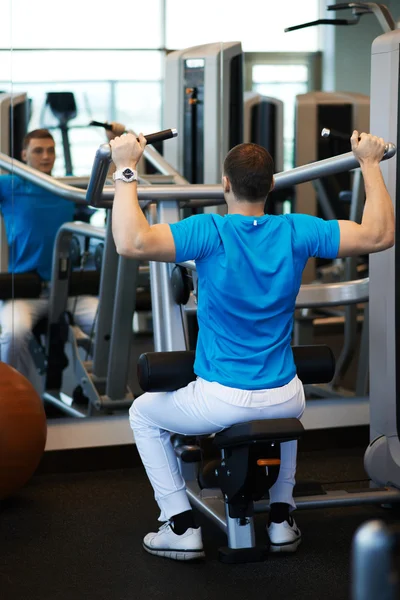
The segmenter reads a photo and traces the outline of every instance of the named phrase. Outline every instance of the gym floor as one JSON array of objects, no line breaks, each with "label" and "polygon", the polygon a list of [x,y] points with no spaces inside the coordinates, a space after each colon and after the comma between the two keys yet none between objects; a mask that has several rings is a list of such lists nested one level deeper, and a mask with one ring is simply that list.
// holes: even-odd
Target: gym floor
[{"label": "gym floor", "polygon": [[[1,545],[0,580],[1,600],[112,600],[172,598],[198,600],[218,600],[222,597],[249,599],[256,598],[350,600],[350,555],[352,538],[359,525],[372,518],[381,518],[390,524],[397,520],[396,512],[379,507],[356,507],[297,511],[296,520],[303,533],[303,543],[295,555],[273,555],[264,563],[225,565],[218,561],[218,547],[226,543],[224,534],[201,515],[196,515],[203,530],[206,560],[198,563],[183,563],[155,557],[146,553],[141,546],[142,536],[158,527],[158,514],[150,486],[133,448],[126,446],[119,449],[119,468],[94,470],[107,464],[100,455],[91,454],[91,460],[86,462],[72,453],[58,462],[57,474],[49,473],[56,464],[44,461],[38,474],[20,491],[1,505]],[[368,483],[363,467],[364,438],[368,433],[362,430],[357,446],[345,430],[335,450],[323,449],[314,442],[300,441],[298,480],[324,482],[327,489],[342,488],[366,487]],[[266,519],[265,515],[256,515],[257,540],[262,541]]]}]

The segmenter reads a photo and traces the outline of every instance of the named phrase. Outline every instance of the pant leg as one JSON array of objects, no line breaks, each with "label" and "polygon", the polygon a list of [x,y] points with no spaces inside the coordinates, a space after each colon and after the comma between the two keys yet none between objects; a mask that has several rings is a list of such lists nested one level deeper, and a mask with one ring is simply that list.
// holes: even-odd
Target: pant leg
[{"label": "pant leg", "polygon": [[37,299],[18,299],[5,301],[1,303],[0,316],[0,324],[1,332],[0,336],[1,360],[17,369],[21,374],[30,379],[35,368],[28,344],[32,334],[32,329],[39,320],[47,315],[48,311],[48,299],[44,298]]},{"label": "pant leg", "polygon": [[172,517],[191,508],[185,487],[185,482],[180,472],[177,458],[171,442],[171,432],[192,435],[211,434],[224,428],[204,418],[199,407],[200,402],[196,404],[196,381],[175,392],[149,393],[144,394],[135,400],[129,412],[130,424],[134,434],[135,443],[155,494],[155,499],[159,506],[161,512],[159,520],[166,521]]},{"label": "pant leg", "polygon": [[85,296],[68,297],[67,310],[72,313],[75,323],[82,329],[84,333],[90,336],[94,333],[95,322],[98,306],[98,298],[95,296],[83,295]]},{"label": "pant leg", "polygon": [[[147,393],[135,400],[129,412],[130,423],[134,433],[136,445],[155,493],[155,498],[161,510],[160,520],[166,520],[174,515],[189,509],[190,505],[185,489],[185,483],[180,473],[177,459],[170,440],[170,432],[191,435],[202,435],[215,433],[236,423],[265,418],[279,418],[299,416],[303,409],[303,397],[298,393],[287,401],[274,406],[247,406],[250,392],[239,390],[236,396],[243,399],[243,405],[230,403],[223,400],[215,392],[213,385],[198,378],[186,387],[175,392],[159,393]],[[283,462],[287,468],[284,489],[286,498],[289,490],[293,490],[295,469],[295,452],[288,453],[283,452]],[[283,495],[278,486],[277,495]]]},{"label": "pant leg", "polygon": [[[270,504],[275,503],[285,503],[290,505],[294,511],[296,505],[293,496],[293,490],[295,485],[295,481],[297,462],[297,440],[281,443],[280,447],[281,459],[281,463],[278,477],[274,485],[270,488],[269,492]],[[304,412],[305,406],[305,396],[303,387],[301,384],[298,394],[298,401],[289,412],[279,417],[273,418],[300,418]]]}]

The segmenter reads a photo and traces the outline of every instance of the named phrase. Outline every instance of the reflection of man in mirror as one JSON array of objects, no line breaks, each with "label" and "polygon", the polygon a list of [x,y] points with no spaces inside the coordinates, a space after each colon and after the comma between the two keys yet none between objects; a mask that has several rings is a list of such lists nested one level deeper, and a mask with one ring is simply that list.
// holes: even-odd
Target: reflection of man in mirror
[{"label": "reflection of man in mirror", "polygon": [[23,142],[22,159],[27,165],[40,171],[48,175],[51,175],[56,156],[55,151],[55,145],[54,138],[47,129],[39,129],[31,132],[26,135]]},{"label": "reflection of man in mirror", "polygon": [[[36,370],[28,347],[32,329],[41,319],[47,316],[49,291],[51,276],[53,247],[58,230],[63,224],[74,220],[75,204],[17,175],[11,174],[0,176],[0,211],[4,222],[8,245],[8,271],[14,273],[37,272],[43,282],[43,290],[41,298],[4,300],[0,302],[0,360],[9,364],[31,380]],[[48,175],[52,172],[56,156],[54,139],[47,129],[38,129],[28,133],[24,139],[21,159],[30,167]],[[69,298],[67,308],[72,314],[75,323],[88,335],[93,334],[93,327],[98,301],[93,295]]]}]

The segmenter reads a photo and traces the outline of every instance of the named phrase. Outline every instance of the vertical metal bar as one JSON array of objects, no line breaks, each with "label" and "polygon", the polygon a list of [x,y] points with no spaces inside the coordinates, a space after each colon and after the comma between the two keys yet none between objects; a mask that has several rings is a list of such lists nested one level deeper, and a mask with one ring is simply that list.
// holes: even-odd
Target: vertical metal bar
[{"label": "vertical metal bar", "polygon": [[60,127],[62,138],[63,150],[64,154],[65,170],[67,176],[73,175],[73,170],[71,152],[69,137],[67,124],[62,124]]},{"label": "vertical metal bar", "polygon": [[357,371],[355,393],[356,397],[368,395],[369,379],[369,306],[367,303],[364,308],[364,317],[361,337],[360,344],[360,348]]},{"label": "vertical metal bar", "polygon": [[[357,319],[358,309],[356,305],[349,305],[344,307],[344,344],[341,352],[336,362],[335,374],[330,386],[334,388],[340,384],[340,380],[346,373],[352,361],[357,340]],[[356,169],[354,173],[352,189],[352,196],[349,216],[349,220],[360,223],[361,221],[364,203],[364,188],[363,181],[360,169]],[[345,258],[344,281],[349,281],[357,279],[357,265],[358,257],[354,256]]]},{"label": "vertical metal bar", "polygon": [[[61,227],[57,234],[54,246],[52,262],[52,281],[49,304],[49,326],[54,323],[58,323],[61,315],[66,310],[68,295],[70,265],[70,243],[73,232]],[[49,350],[49,336],[48,334],[46,343],[47,354]]]},{"label": "vertical metal bar", "polygon": [[[154,292],[157,303],[157,298],[162,298],[157,315],[153,314],[153,319],[159,319],[155,327],[157,331],[158,340],[155,336],[155,351],[186,350],[186,344],[182,316],[180,308],[175,302],[172,296],[170,281],[173,265],[166,263],[159,263],[155,269],[153,263],[151,263],[151,286],[153,287],[153,280],[156,284]],[[174,223],[180,221],[179,206],[178,201],[163,201],[158,204],[157,219],[158,223]],[[153,299],[153,289],[152,290],[152,301]]]},{"label": "vertical metal bar", "polygon": [[116,109],[116,82],[112,80],[110,82],[109,80],[110,86],[110,97],[109,116],[109,120],[111,121],[115,121],[117,120]]},{"label": "vertical metal bar", "polygon": [[[242,525],[239,518],[230,517],[229,512],[229,505],[225,498],[225,510],[227,531],[226,529],[228,541],[228,547],[233,549],[244,548],[250,548],[255,546],[255,535],[253,518],[246,518]],[[225,450],[222,448],[221,453],[222,462],[225,457]]]},{"label": "vertical metal bar", "polygon": [[[156,352],[161,351],[165,348],[163,333],[163,316],[162,301],[159,268],[161,264],[150,260],[149,264],[150,276],[150,286],[152,309],[153,331],[154,345],[154,349]],[[152,204],[148,210],[148,220],[150,225],[157,223],[157,208],[155,204]]]},{"label": "vertical metal bar", "polygon": [[120,256],[118,266],[118,272],[112,324],[112,330],[107,377],[106,395],[113,400],[123,400],[126,396],[127,382],[130,364],[130,353],[132,341],[132,330],[133,316],[136,304],[136,292],[139,261],[130,259]]},{"label": "vertical metal bar", "polygon": [[118,256],[112,234],[111,226],[112,216],[111,211],[108,211],[107,217],[106,234],[102,265],[99,295],[99,303],[93,361],[93,374],[98,378],[105,378],[107,374],[110,345],[112,326],[112,322],[113,308],[115,299],[118,262]]},{"label": "vertical metal bar", "polygon": [[246,524],[240,524],[240,519],[229,517],[229,506],[225,502],[226,521],[227,527],[228,547],[234,549],[255,547],[256,542],[255,541],[254,522],[252,517],[246,518]]}]

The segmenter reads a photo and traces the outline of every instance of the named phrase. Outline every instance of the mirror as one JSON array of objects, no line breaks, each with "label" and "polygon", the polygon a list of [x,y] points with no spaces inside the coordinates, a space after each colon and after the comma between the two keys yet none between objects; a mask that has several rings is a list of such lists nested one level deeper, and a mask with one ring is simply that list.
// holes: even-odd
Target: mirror
[{"label": "mirror", "polygon": [[[222,160],[229,148],[244,139],[261,143],[254,135],[255,122],[269,118],[270,104],[264,115],[258,96],[276,96],[278,102],[273,110],[279,113],[282,103],[292,107],[296,93],[305,91],[314,71],[310,57],[319,49],[317,29],[285,36],[283,28],[293,22],[318,18],[318,2],[310,2],[306,8],[294,1],[286,2],[291,11],[275,14],[255,0],[250,1],[244,13],[238,0],[215,3],[207,0],[195,8],[195,18],[189,17],[187,2],[172,0],[148,0],[145,4],[128,0],[117,0],[107,12],[95,11],[89,4],[71,0],[63,14],[56,13],[50,0],[41,1],[40,11],[27,0],[14,0],[5,7],[1,53],[0,89],[12,97],[11,106],[2,113],[1,138],[12,135],[12,148],[1,147],[1,152],[20,160],[24,134],[29,131],[46,129],[53,137],[30,140],[25,150],[25,163],[52,177],[55,182],[67,183],[81,190],[87,185],[97,148],[108,140],[104,128],[90,125],[91,121],[120,123],[136,132],[151,133],[164,128],[178,127],[178,139],[153,146],[177,172],[189,182],[220,184]],[[77,218],[94,227],[105,228],[105,210],[84,210],[78,204],[70,216],[72,202],[57,198],[54,190],[36,186],[34,180],[27,181],[16,162],[12,171],[11,212],[8,229],[15,231],[23,221],[20,195],[25,188],[30,192],[29,217],[32,237],[28,241],[29,271],[38,271],[33,257],[46,246],[43,269],[39,274],[43,280],[41,317],[45,316],[50,296],[51,247],[54,242],[57,219],[69,221]],[[133,395],[140,394],[134,365],[139,354],[154,347],[152,314],[147,302],[133,315],[128,384]],[[84,318],[84,332],[88,338],[82,341],[79,353],[83,363],[92,358],[97,340],[91,338],[100,317],[96,303],[77,292],[67,308],[78,323],[81,309]],[[100,269],[105,240],[72,235],[70,259],[75,272]],[[68,407],[73,390],[75,411],[85,413],[85,395],[82,391],[82,376],[63,373],[62,402]],[[285,149],[280,149],[279,170],[292,162],[293,115],[285,120],[281,114],[275,138],[285,136]],[[140,169],[143,185],[172,184],[173,175],[156,173],[157,157],[143,162]],[[104,419],[117,424],[120,414],[124,423],[120,439],[131,439],[125,411],[99,410],[92,406],[91,414],[99,423]],[[44,394],[50,424],[70,421],[74,413],[62,410]],[[40,360],[26,372],[41,394],[50,392],[50,382],[38,373]],[[140,264],[137,287],[149,298],[149,264]],[[47,330],[45,324],[36,334],[36,343],[47,353]],[[207,52],[190,52],[173,62],[174,52],[207,45]],[[14,245],[12,268],[16,276],[22,269],[18,247]],[[32,163],[32,153],[36,148],[46,157],[43,163]],[[22,320],[16,317],[14,302],[14,343]],[[54,164],[50,170],[49,146],[55,146]],[[72,428],[84,427],[73,421],[65,435],[67,445]],[[254,20],[254,11],[265,11],[262,19]],[[104,363],[99,372],[108,377]],[[242,94],[251,93],[247,105]],[[285,50],[286,58],[273,54]],[[195,324],[191,335],[195,337]]]}]

